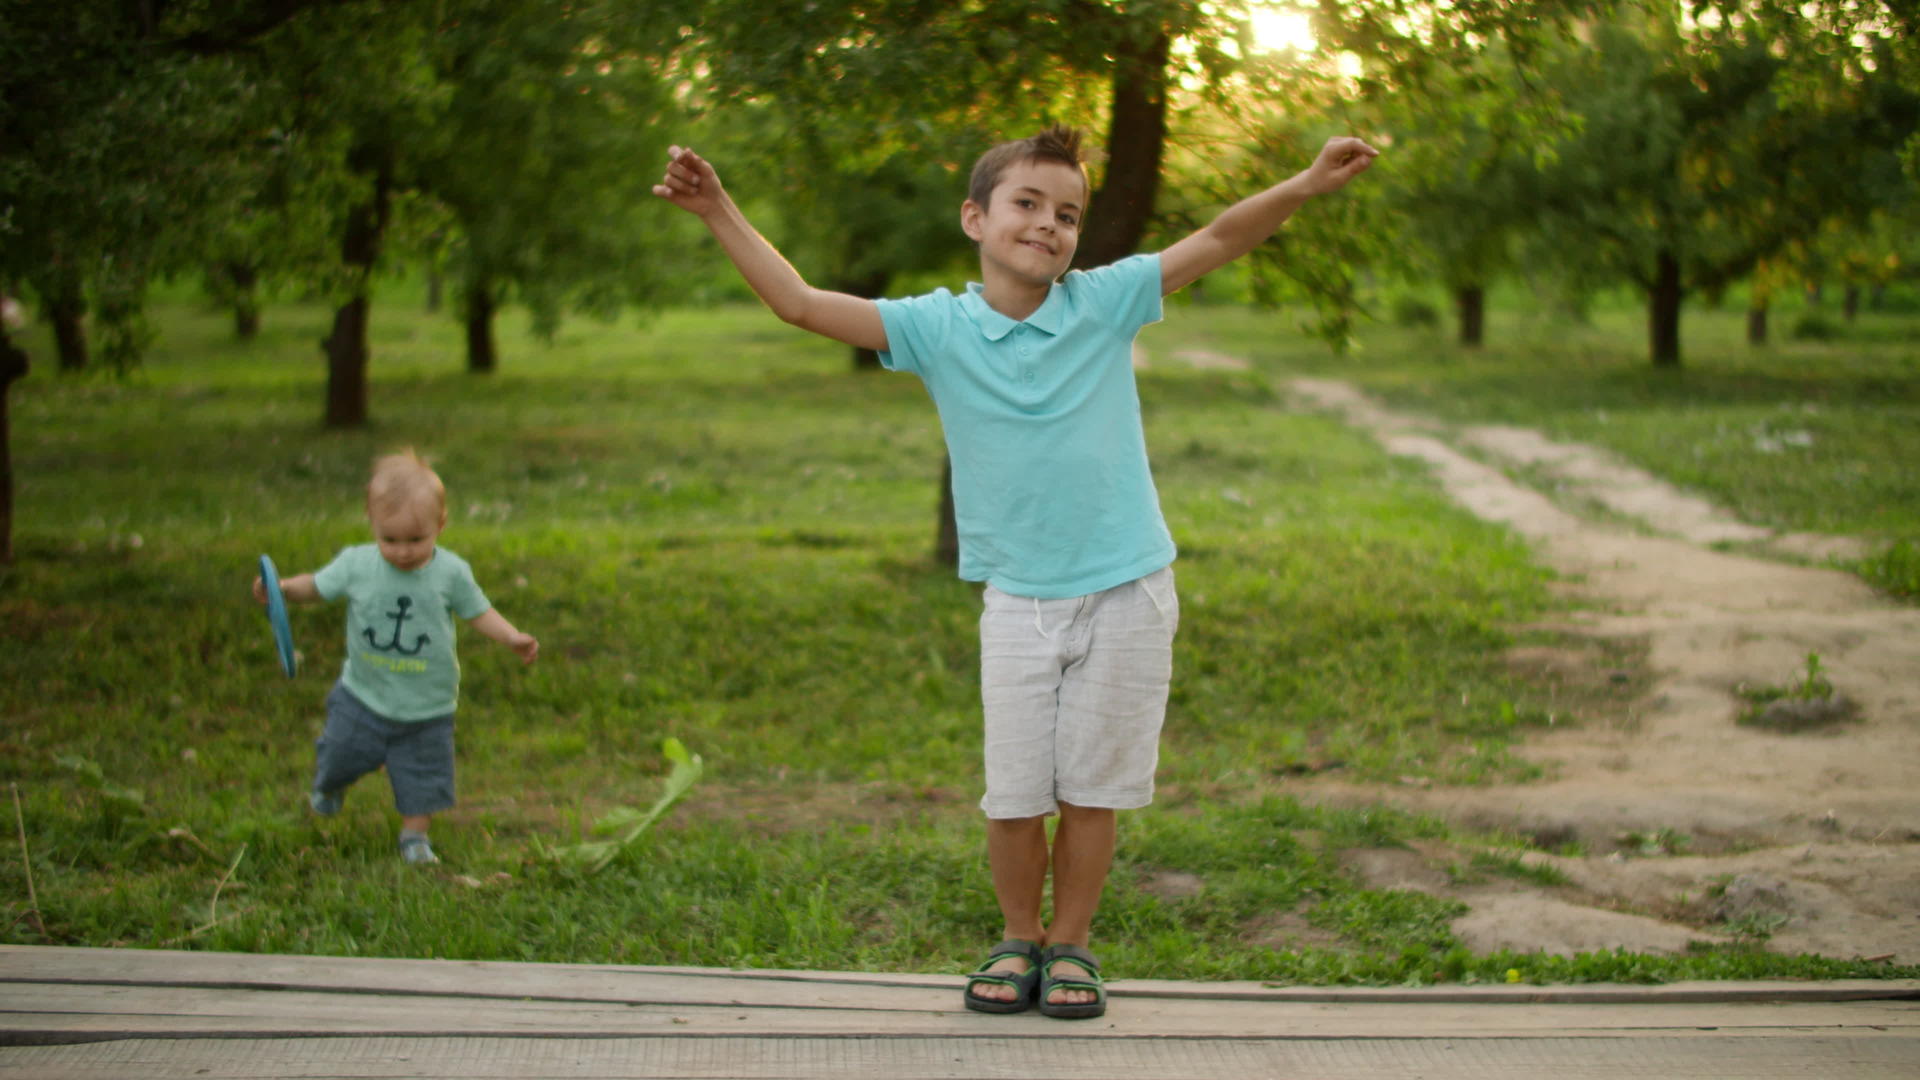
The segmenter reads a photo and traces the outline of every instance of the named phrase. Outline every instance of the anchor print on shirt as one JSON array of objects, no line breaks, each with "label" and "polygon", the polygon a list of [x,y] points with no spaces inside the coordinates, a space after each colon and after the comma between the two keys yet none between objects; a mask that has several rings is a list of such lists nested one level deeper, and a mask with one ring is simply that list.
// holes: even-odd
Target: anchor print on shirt
[{"label": "anchor print on shirt", "polygon": [[409,656],[417,654],[431,639],[424,633],[418,635],[411,647],[401,644],[403,623],[414,616],[407,610],[413,605],[410,596],[403,595],[396,598],[397,610],[385,614],[393,620],[393,629],[390,641],[384,645],[377,641],[375,630],[370,626],[362,631],[369,645],[382,652],[395,652]]}]

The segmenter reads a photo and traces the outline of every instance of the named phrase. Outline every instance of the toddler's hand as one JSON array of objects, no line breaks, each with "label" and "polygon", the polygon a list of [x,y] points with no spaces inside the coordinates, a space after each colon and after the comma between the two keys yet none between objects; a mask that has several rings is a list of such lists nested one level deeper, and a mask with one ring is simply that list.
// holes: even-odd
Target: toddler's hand
[{"label": "toddler's hand", "polygon": [[538,640],[531,635],[523,632],[518,634],[509,642],[509,646],[522,660],[524,664],[531,664],[536,658],[539,649]]},{"label": "toddler's hand", "polygon": [[252,594],[257,603],[265,605],[268,601],[263,578],[256,576],[252,584]]}]

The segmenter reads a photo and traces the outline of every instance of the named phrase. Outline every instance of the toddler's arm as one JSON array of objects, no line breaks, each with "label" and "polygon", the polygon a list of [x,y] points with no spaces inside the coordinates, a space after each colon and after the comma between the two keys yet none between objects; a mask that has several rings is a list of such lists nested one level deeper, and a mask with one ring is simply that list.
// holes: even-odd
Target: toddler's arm
[{"label": "toddler's arm", "polygon": [[1312,164],[1305,170],[1260,193],[1234,204],[1204,227],[1166,249],[1161,256],[1163,295],[1169,294],[1249,252],[1274,233],[1287,218],[1313,196],[1335,192],[1370,166],[1379,152],[1360,139],[1348,135],[1329,139]]},{"label": "toddler's arm", "polygon": [[859,348],[885,352],[888,347],[884,326],[873,300],[811,287],[772,245],[754,229],[724,189],[711,164],[690,149],[670,147],[670,162],[661,183],[653,188],[655,194],[699,217],[718,241],[750,287],[782,321]]},{"label": "toddler's arm", "polygon": [[[313,575],[309,573],[280,579],[280,587],[285,600],[297,602],[315,602],[321,599],[314,584]],[[252,593],[257,603],[264,604],[268,602],[263,578],[256,576],[252,585]]]},{"label": "toddler's arm", "polygon": [[490,609],[471,620],[470,624],[481,634],[512,649],[522,660],[524,664],[532,664],[538,652],[538,642],[533,636],[518,630],[495,609]]}]

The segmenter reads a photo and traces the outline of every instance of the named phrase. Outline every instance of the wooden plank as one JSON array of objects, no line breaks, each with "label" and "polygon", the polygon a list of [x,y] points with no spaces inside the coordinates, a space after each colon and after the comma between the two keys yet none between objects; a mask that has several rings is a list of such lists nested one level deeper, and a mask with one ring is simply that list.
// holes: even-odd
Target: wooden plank
[{"label": "wooden plank", "polygon": [[448,1035],[590,1038],[647,1035],[784,1037],[801,1035],[955,1037],[1191,1038],[1397,1038],[1450,1036],[1461,1040],[1551,1035],[1594,1037],[1622,1035],[1780,1034],[1819,1029],[1868,1037],[1920,1037],[1920,1004],[1906,1002],[1620,1005],[1546,1004],[1508,1008],[1456,1003],[1378,1004],[1148,1000],[1117,1005],[1101,1020],[1067,1025],[1035,1013],[992,1017],[957,1008],[950,994],[939,995],[946,1008],[914,1007],[886,1010],[780,1006],[683,1004],[611,1005],[600,1003],[209,987],[93,986],[15,983],[0,989],[0,1043],[167,1036]]},{"label": "wooden plank", "polygon": [[1061,1037],[1042,1039],[740,1039],[636,1038],[593,1040],[438,1038],[434,1039],[148,1040],[80,1045],[0,1048],[0,1076],[15,1080],[279,1080],[286,1078],[360,1080],[560,1080],[857,1080],[868,1076],[906,1080],[1109,1080],[1119,1076],[1220,1080],[1284,1076],[1336,1080],[1504,1080],[1616,1080],[1625,1076],[1674,1080],[1781,1080],[1811,1076],[1844,1076],[1852,1080],[1913,1080],[1920,1047],[1914,1040],[1869,1040],[1809,1033],[1791,1041],[1768,1038],[1676,1039],[1353,1040],[1107,1041]]},{"label": "wooden plank", "polygon": [[[919,990],[927,1008],[952,1008],[963,984],[960,976],[918,976],[847,979],[787,971],[759,975],[708,969],[663,970],[606,966],[353,957],[349,958],[99,949],[59,949],[0,946],[0,986],[18,981],[169,986],[214,986],[439,994],[625,1003],[789,1004],[860,1008],[897,1008],[901,989]],[[933,992],[947,995],[934,1004]]]},{"label": "wooden plank", "polygon": [[[0,945],[0,985],[10,981],[127,983],[357,990],[615,1002],[817,1004],[851,1008],[897,1008],[902,987],[958,995],[963,976],[947,975],[623,966],[80,948]],[[1109,984],[1112,997],[1218,1000],[1373,1003],[1440,1001],[1489,1004],[1669,1002],[1920,1000],[1920,980],[1696,982],[1655,985],[1586,984],[1566,986],[1292,987],[1242,981],[1206,983],[1115,979]],[[950,1008],[951,1001],[925,1007]]]}]

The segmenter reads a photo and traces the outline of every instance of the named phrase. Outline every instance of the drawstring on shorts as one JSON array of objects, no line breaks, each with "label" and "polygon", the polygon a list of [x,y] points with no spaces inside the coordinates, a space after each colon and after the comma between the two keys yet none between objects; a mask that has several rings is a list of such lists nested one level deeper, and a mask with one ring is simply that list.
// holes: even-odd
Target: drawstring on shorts
[{"label": "drawstring on shorts", "polygon": [[1168,620],[1169,616],[1166,608],[1151,588],[1143,579],[1139,585],[1146,594],[1163,621]]}]

